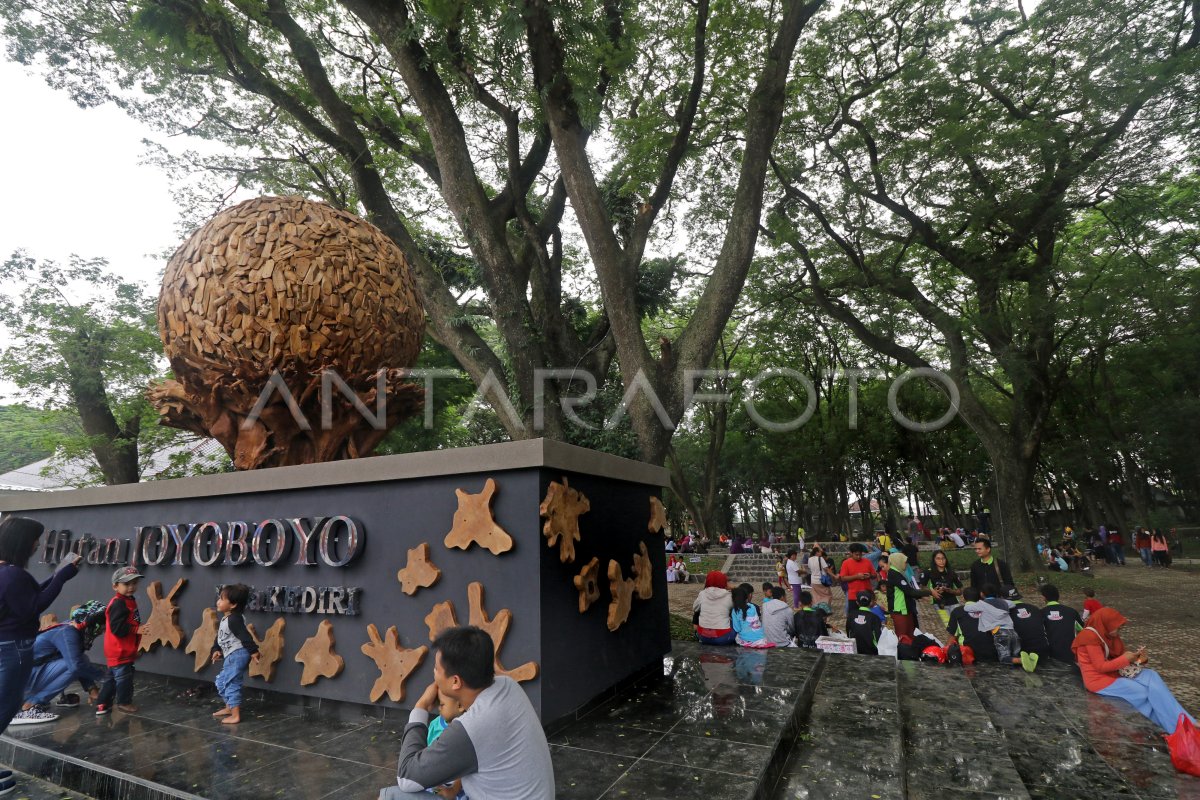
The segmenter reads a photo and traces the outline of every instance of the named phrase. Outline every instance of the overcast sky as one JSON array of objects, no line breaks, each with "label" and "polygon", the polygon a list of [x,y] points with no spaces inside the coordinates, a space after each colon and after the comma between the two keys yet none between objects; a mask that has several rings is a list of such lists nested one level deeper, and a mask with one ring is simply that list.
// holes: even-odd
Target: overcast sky
[{"label": "overcast sky", "polygon": [[[0,194],[0,258],[6,259],[18,248],[37,258],[64,261],[72,253],[87,257],[104,257],[122,276],[142,282],[156,295],[163,261],[157,254],[177,244],[176,212],[166,176],[153,167],[139,163],[145,150],[142,139],[159,137],[112,105],[82,110],[64,93],[53,90],[23,66],[0,59],[0,96],[10,113],[0,129],[0,159],[3,190]],[[19,400],[10,384],[0,381],[0,404]],[[6,338],[0,330],[0,348]]]},{"label": "overcast sky", "polygon": [[154,168],[139,164],[144,150],[142,139],[156,136],[113,105],[89,109],[78,108],[65,93],[55,91],[20,65],[0,60],[0,95],[10,113],[0,129],[0,158],[3,164],[4,191],[0,193],[0,257],[6,258],[19,247],[38,258],[63,260],[72,252],[87,257],[105,257],[124,276],[135,278],[156,289],[160,260],[152,255],[176,244],[176,214],[166,177]]}]

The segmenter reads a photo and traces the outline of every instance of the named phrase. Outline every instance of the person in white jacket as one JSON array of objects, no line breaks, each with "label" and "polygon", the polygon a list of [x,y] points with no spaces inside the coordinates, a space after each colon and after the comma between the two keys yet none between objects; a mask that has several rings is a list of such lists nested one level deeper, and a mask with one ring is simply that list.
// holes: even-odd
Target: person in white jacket
[{"label": "person in white jacket", "polygon": [[764,600],[762,607],[762,622],[765,640],[772,642],[776,647],[794,647],[794,612],[785,600],[786,593],[781,586],[772,586],[769,599]]},{"label": "person in white jacket", "polygon": [[699,641],[703,643],[720,645],[733,644],[736,639],[736,632],[732,629],[731,614],[733,606],[732,598],[728,588],[728,578],[723,572],[713,570],[707,574],[704,588],[693,602],[693,620]]}]

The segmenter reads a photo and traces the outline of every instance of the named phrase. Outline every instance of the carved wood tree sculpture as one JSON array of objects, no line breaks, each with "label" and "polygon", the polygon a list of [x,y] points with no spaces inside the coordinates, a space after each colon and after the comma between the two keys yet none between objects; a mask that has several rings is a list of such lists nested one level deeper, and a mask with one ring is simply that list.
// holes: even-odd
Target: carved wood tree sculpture
[{"label": "carved wood tree sculpture", "polygon": [[210,663],[212,647],[217,640],[219,625],[219,614],[214,608],[208,607],[203,610],[201,623],[194,631],[184,653],[193,654],[195,659],[194,672],[200,672]]},{"label": "carved wood tree sculpture", "polygon": [[444,545],[448,548],[458,548],[466,550],[473,542],[495,555],[512,550],[513,540],[493,519],[490,503],[498,487],[492,478],[488,478],[482,492],[474,495],[461,489],[456,489],[458,507],[454,515],[452,528],[445,538]]},{"label": "carved wood tree sculpture", "polygon": [[267,631],[266,636],[260,639],[252,623],[247,625],[248,630],[259,647],[260,659],[256,662],[251,660],[248,672],[250,676],[259,677],[268,682],[272,682],[274,677],[277,666],[284,654],[285,645],[284,632],[286,625],[286,620],[280,616]]},{"label": "carved wood tree sculpture", "polygon": [[435,605],[431,611],[424,620],[429,630],[429,638],[432,642],[442,631],[458,625],[455,609],[451,601],[445,601]]},{"label": "carved wood tree sculpture", "polygon": [[419,588],[428,588],[437,582],[441,575],[441,570],[430,561],[430,549],[428,543],[423,543],[407,551],[408,558],[406,566],[397,573],[397,579],[401,582],[403,592],[408,595],[414,595]]},{"label": "carved wood tree sculpture", "polygon": [[369,624],[367,629],[370,641],[361,646],[361,651],[375,662],[381,673],[370,691],[370,702],[377,702],[386,693],[393,702],[402,702],[405,696],[405,684],[412,672],[416,670],[430,649],[423,645],[413,649],[403,648],[400,644],[396,626],[389,627],[386,633],[386,640],[382,639],[375,624]]},{"label": "carved wood tree sculpture", "polygon": [[639,542],[639,552],[634,555],[632,570],[635,583],[634,595],[641,600],[646,600],[652,598],[653,584],[653,567],[645,542]]},{"label": "carved wood tree sculpture", "polygon": [[[148,393],[164,424],[215,438],[226,448],[238,470],[352,458],[369,454],[393,425],[422,408],[423,389],[407,382],[407,368],[415,363],[423,339],[424,318],[408,263],[397,246],[372,224],[330,206],[298,197],[259,197],[223,211],[189,237],[168,261],[159,298],[158,327],[175,378],[153,387]],[[329,385],[333,416],[330,425],[321,424],[322,372],[337,374],[355,396],[351,400],[336,382]],[[269,390],[268,380],[278,371],[307,424],[298,423],[278,386]],[[355,406],[355,400],[374,415],[379,391],[387,404],[384,425],[372,426]],[[265,407],[252,414],[260,395],[267,398]]]},{"label": "carved wood tree sculpture", "polygon": [[600,597],[599,578],[599,558],[593,557],[572,580],[579,593],[579,611],[582,615]]},{"label": "carved wood tree sculpture", "polygon": [[649,498],[650,504],[650,516],[648,524],[648,532],[655,533],[662,531],[665,527],[666,523],[666,511],[660,499],[656,495]]},{"label": "carved wood tree sculpture", "polygon": [[479,582],[473,582],[468,585],[468,594],[470,610],[469,624],[479,627],[490,635],[494,643],[495,659],[495,671],[499,674],[503,674],[519,682],[528,681],[538,676],[539,668],[537,662],[528,662],[511,670],[506,669],[499,660],[499,655],[512,620],[512,612],[507,609],[501,609],[492,620],[483,607],[484,586]]},{"label": "carved wood tree sculpture", "polygon": [[632,597],[635,586],[635,580],[623,578],[621,567],[615,560],[610,560],[607,573],[610,581],[611,599],[608,612],[607,625],[610,631],[615,631],[627,621],[631,608]]},{"label": "carved wood tree sculpture", "polygon": [[319,625],[316,634],[305,641],[295,657],[295,661],[304,665],[300,684],[305,687],[314,683],[319,677],[332,678],[340,674],[344,668],[344,659],[335,652],[335,642],[332,623],[324,619]]},{"label": "carved wood tree sculpture", "polygon": [[175,603],[175,597],[187,582],[187,578],[179,578],[166,596],[162,597],[162,582],[152,581],[147,588],[147,594],[151,602],[151,612],[149,617],[140,627],[140,638],[139,651],[148,652],[154,644],[168,645],[177,649],[182,645],[185,633],[178,623],[179,608]]},{"label": "carved wood tree sculpture", "polygon": [[580,541],[579,516],[590,511],[590,502],[581,492],[570,488],[566,476],[561,483],[551,481],[546,495],[539,507],[540,516],[547,518],[543,528],[549,548],[559,544],[559,556],[562,563],[575,562],[575,542]]}]

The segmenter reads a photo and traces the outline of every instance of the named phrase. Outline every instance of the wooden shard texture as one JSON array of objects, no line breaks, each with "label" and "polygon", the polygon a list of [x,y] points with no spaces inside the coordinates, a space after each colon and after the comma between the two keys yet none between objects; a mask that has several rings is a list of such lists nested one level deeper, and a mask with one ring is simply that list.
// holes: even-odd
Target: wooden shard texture
[{"label": "wooden shard texture", "polygon": [[599,558],[593,557],[580,571],[577,575],[572,578],[579,595],[579,613],[585,613],[590,606],[600,598],[599,577]]},{"label": "wooden shard texture", "polygon": [[435,605],[431,611],[424,620],[429,630],[429,638],[432,642],[442,631],[458,625],[455,609],[451,601],[445,601]]},{"label": "wooden shard texture", "polygon": [[162,582],[152,581],[147,588],[147,594],[151,602],[151,612],[148,618],[139,628],[140,637],[139,650],[147,653],[154,644],[168,645],[177,649],[183,644],[184,632],[178,622],[179,608],[175,603],[175,598],[187,582],[187,578],[179,578],[165,598],[162,594]]},{"label": "wooden shard texture", "polygon": [[[158,328],[174,377],[151,388],[149,395],[164,424],[218,439],[239,470],[351,458],[369,454],[392,426],[419,410],[423,401],[423,387],[406,382],[408,369],[416,362],[423,336],[424,318],[409,265],[396,245],[372,224],[331,206],[298,197],[258,197],[221,212],[189,237],[168,261],[159,298]],[[386,403],[383,424],[373,425],[363,414],[377,415],[379,399]],[[322,419],[322,396],[329,397],[330,418]],[[273,375],[283,378],[287,394],[269,382]],[[349,390],[331,379],[336,374]]]},{"label": "wooden shard texture", "polygon": [[380,676],[375,682],[369,694],[370,702],[377,702],[386,693],[393,702],[402,702],[405,696],[405,684],[410,676],[418,667],[430,649],[425,645],[412,649],[405,648],[400,645],[398,632],[396,626],[389,627],[384,638],[380,637],[377,625],[369,624],[367,629],[369,641],[361,646],[362,653],[373,660],[380,671]]},{"label": "wooden shard texture", "polygon": [[39,620],[39,631],[45,630],[58,624],[59,622],[57,615],[53,613],[46,613],[41,616]]},{"label": "wooden shard texture", "polygon": [[469,624],[476,626],[487,632],[493,640],[495,655],[495,670],[497,674],[503,674],[519,682],[531,680],[538,676],[539,668],[536,662],[528,662],[510,670],[505,668],[498,658],[512,620],[512,612],[507,609],[501,609],[494,618],[489,617],[483,606],[484,586],[479,582],[473,582],[468,585],[468,596],[470,609]]},{"label": "wooden shard texture", "polygon": [[558,543],[560,562],[575,562],[575,542],[580,541],[579,517],[590,510],[590,502],[582,493],[569,487],[566,476],[561,483],[552,481],[545,497],[539,507],[540,515],[547,519],[542,528],[549,547],[554,547]]},{"label": "wooden shard texture", "polygon": [[194,654],[194,672],[200,672],[210,663],[212,648],[217,640],[219,625],[219,613],[213,608],[207,607],[203,610],[201,623],[194,631],[185,649],[185,653]]},{"label": "wooden shard texture", "polygon": [[660,499],[656,496],[649,497],[650,507],[650,515],[648,523],[648,532],[655,533],[662,531],[666,524],[666,511]]},{"label": "wooden shard texture", "polygon": [[259,647],[260,659],[256,662],[251,660],[248,672],[250,676],[258,677],[267,682],[273,681],[278,663],[284,655],[285,645],[284,633],[286,625],[286,620],[280,616],[271,626],[263,638],[259,638],[257,632],[252,624],[247,625],[248,630],[254,638]]},{"label": "wooden shard texture", "polygon": [[432,586],[441,577],[441,570],[430,561],[430,549],[428,543],[423,543],[407,551],[408,556],[406,566],[397,572],[397,578],[400,582],[404,593],[411,596],[420,588],[426,588]]},{"label": "wooden shard texture", "polygon": [[608,567],[608,575],[610,582],[611,599],[608,612],[607,625],[610,631],[615,631],[627,621],[631,608],[632,597],[635,589],[635,580],[623,578],[621,566],[614,560],[610,560]]},{"label": "wooden shard texture", "polygon": [[458,548],[466,550],[474,543],[496,555],[511,550],[513,546],[513,540],[494,520],[490,506],[497,488],[496,482],[492,478],[488,478],[482,491],[474,495],[461,489],[456,489],[458,507],[453,517],[452,528],[443,541],[446,548]]},{"label": "wooden shard texture", "polygon": [[634,595],[639,599],[644,600],[652,598],[653,582],[653,567],[645,542],[640,542],[639,547],[639,552],[634,554],[632,572],[635,583]]},{"label": "wooden shard texture", "polygon": [[316,634],[305,641],[295,657],[295,661],[304,665],[300,682],[304,687],[315,683],[319,677],[332,678],[340,674],[344,668],[344,659],[335,652],[335,642],[332,623],[324,619],[319,625]]}]

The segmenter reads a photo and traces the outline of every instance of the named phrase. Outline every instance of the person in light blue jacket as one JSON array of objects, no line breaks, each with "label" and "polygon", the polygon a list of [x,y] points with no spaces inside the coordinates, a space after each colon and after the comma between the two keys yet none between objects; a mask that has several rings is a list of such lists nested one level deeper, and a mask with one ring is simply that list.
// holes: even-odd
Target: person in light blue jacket
[{"label": "person in light blue jacket", "polygon": [[753,587],[749,584],[743,583],[733,589],[731,593],[733,607],[731,613],[731,623],[736,636],[736,643],[742,646],[755,648],[774,647],[774,643],[766,639],[757,609],[752,603]]}]

